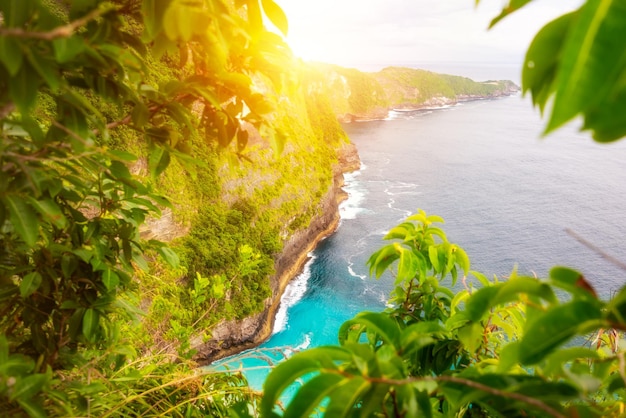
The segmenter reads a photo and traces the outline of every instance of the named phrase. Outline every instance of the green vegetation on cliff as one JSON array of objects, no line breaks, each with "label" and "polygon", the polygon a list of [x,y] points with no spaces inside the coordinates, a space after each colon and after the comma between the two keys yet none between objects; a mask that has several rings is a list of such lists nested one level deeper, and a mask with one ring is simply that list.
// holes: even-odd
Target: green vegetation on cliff
[{"label": "green vegetation on cliff", "polygon": [[511,81],[493,81],[477,82],[465,77],[451,75],[439,74],[424,70],[399,67],[388,67],[376,73],[368,73],[328,64],[312,64],[319,72],[318,90],[323,92],[329,97],[334,112],[344,120],[376,118],[386,117],[388,109],[399,108],[416,108],[446,104],[452,104],[463,100],[504,96],[519,90]]}]

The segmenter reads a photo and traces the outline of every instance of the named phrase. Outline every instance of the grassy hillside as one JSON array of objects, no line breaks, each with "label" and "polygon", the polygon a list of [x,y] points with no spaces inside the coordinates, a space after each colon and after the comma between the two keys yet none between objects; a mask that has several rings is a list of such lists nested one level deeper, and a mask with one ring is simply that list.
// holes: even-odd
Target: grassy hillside
[{"label": "grassy hillside", "polygon": [[389,108],[417,108],[425,106],[441,104],[451,104],[461,100],[505,96],[519,89],[511,81],[497,81],[477,82],[465,77],[433,73],[425,70],[397,67],[388,67],[376,73],[368,73],[327,64],[313,64],[323,78],[319,83],[319,90],[324,92],[329,98],[334,111],[343,120],[378,118],[386,117]]}]

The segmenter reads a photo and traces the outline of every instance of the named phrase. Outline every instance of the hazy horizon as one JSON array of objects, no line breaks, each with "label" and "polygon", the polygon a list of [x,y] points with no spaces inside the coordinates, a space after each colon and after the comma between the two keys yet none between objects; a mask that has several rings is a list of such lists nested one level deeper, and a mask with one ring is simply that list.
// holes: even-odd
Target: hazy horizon
[{"label": "hazy horizon", "polygon": [[[403,66],[426,69],[451,67],[463,62],[468,67],[491,66],[518,67],[515,82],[519,82],[519,74],[526,49],[539,29],[550,20],[579,6],[582,0],[553,0],[535,1],[520,11],[502,21],[491,30],[487,30],[490,20],[500,13],[503,2],[482,0],[477,8],[473,0],[449,0],[445,2],[434,0],[319,0],[315,2],[303,2],[299,0],[278,0],[289,20],[289,33],[287,40],[296,55],[305,60],[324,62],[366,71],[376,71],[386,66]],[[494,71],[494,75],[487,78],[503,78]],[[472,78],[471,74],[455,74],[467,76]]]}]

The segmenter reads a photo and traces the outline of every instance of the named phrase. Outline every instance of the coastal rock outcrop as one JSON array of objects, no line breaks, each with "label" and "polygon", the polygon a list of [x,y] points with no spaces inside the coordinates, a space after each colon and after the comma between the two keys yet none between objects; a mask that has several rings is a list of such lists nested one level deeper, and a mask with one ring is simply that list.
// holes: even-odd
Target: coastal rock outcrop
[{"label": "coastal rock outcrop", "polygon": [[280,305],[280,298],[291,279],[301,272],[308,258],[308,253],[314,249],[318,242],[332,233],[337,227],[339,220],[339,204],[347,197],[346,193],[342,190],[344,173],[358,170],[360,166],[360,161],[357,150],[354,144],[346,143],[338,152],[338,162],[333,168],[334,181],[329,189],[322,199],[319,205],[318,215],[313,218],[307,228],[297,231],[284,243],[282,252],[275,257],[275,274],[270,277],[271,297],[267,298],[265,308],[262,312],[238,321],[234,320],[223,321],[212,330],[212,338],[205,342],[199,337],[192,341],[192,346],[198,351],[194,359],[200,364],[207,364],[218,359],[226,357],[259,344],[270,336],[273,327],[275,315]]}]

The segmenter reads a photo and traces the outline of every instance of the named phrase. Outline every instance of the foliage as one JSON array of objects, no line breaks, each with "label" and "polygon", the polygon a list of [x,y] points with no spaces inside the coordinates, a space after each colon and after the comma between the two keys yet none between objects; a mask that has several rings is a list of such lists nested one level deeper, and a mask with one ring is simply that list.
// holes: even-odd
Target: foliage
[{"label": "foliage", "polygon": [[[624,82],[626,71],[625,49],[626,29],[626,2],[620,1],[586,0],[579,9],[559,17],[545,26],[538,32],[527,51],[524,64],[522,78],[524,92],[531,92],[533,103],[543,111],[550,105],[546,133],[551,132],[580,115],[584,118],[583,128],[592,132],[594,139],[600,142],[614,141],[626,135],[626,124],[622,116],[626,108],[626,86]],[[510,2],[493,24],[529,3],[529,0]]]},{"label": "foliage", "polygon": [[[506,282],[488,281],[481,273],[471,272],[484,286],[478,290],[467,288],[454,294],[442,281],[450,277],[452,286],[460,273],[469,274],[470,260],[460,247],[447,241],[444,232],[433,224],[442,220],[421,211],[390,231],[384,239],[396,241],[380,249],[369,258],[370,272],[378,277],[396,261],[395,284],[387,310],[381,313],[363,312],[342,325],[338,333],[339,345],[316,348],[297,354],[275,368],[264,383],[263,416],[304,416],[315,412],[332,417],[355,416],[503,416],[613,416],[623,411],[625,391],[624,352],[612,332],[609,339],[592,348],[568,346],[573,338],[612,329],[625,329],[626,287],[609,302],[599,301],[593,289],[580,273],[556,266],[546,280],[517,276],[515,270]],[[299,385],[298,391],[281,414],[275,407],[283,392],[293,384]]]},{"label": "foliage", "polygon": [[[86,410],[81,409],[87,392],[108,408],[101,384],[108,381],[141,396],[156,392],[134,384],[148,376],[150,370],[138,367],[134,381],[111,377],[137,354],[125,343],[121,328],[140,313],[129,292],[135,285],[132,278],[140,270],[148,270],[147,254],[156,253],[174,267],[179,261],[175,253],[160,242],[142,240],[139,229],[148,216],[156,216],[171,204],[155,190],[160,176],[175,157],[193,171],[193,141],[201,141],[208,147],[230,148],[235,155],[241,155],[249,139],[243,123],[262,131],[275,104],[255,90],[255,77],[264,72],[275,90],[281,91],[284,83],[276,69],[291,54],[279,36],[263,29],[263,18],[268,17],[280,30],[287,31],[285,16],[272,0],[226,1],[132,0],[63,2],[52,0],[9,0],[0,3],[0,331],[0,409],[39,417],[49,410],[64,415],[83,415],[95,410],[90,396]],[[166,381],[165,385],[182,386],[167,378],[167,365],[155,367],[156,379]],[[194,412],[183,401],[179,410]],[[82,367],[98,376],[76,372]],[[199,397],[216,398],[210,391]],[[170,399],[171,412],[179,407]],[[276,137],[277,149],[283,139]]]}]

